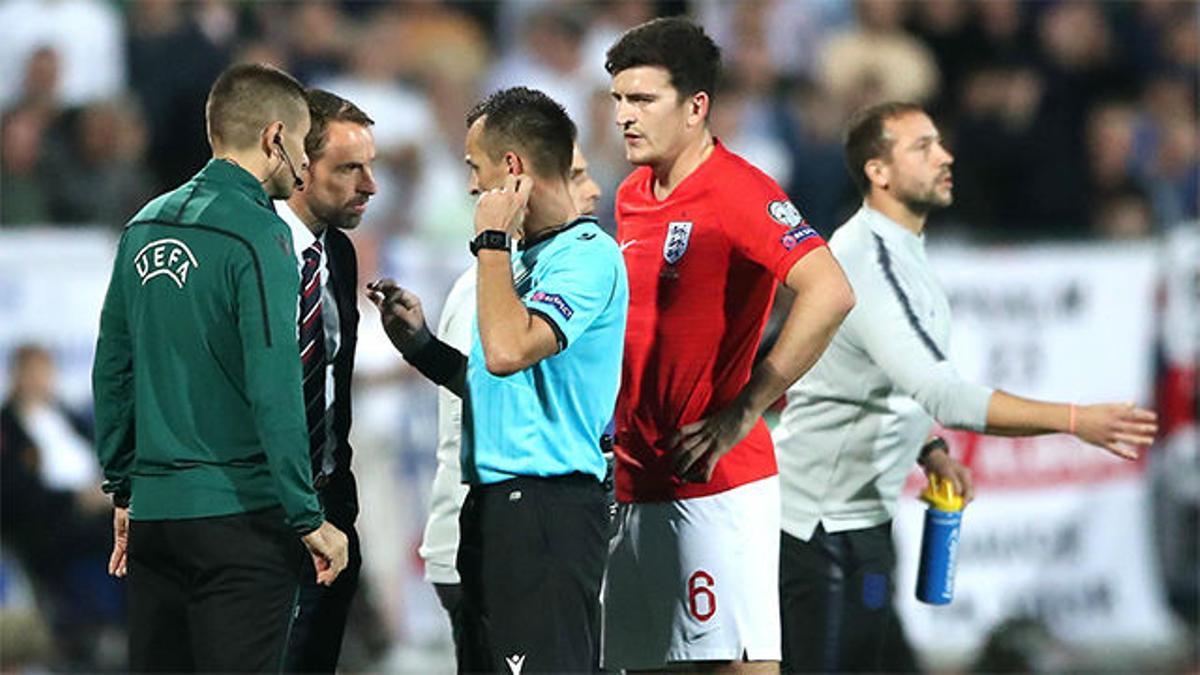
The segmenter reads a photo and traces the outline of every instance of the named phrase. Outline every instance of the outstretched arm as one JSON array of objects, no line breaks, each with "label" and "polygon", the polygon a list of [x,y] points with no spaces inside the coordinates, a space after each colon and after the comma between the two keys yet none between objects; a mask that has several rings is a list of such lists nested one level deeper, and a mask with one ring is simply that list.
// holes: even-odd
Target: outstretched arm
[{"label": "outstretched arm", "polygon": [[1124,459],[1137,459],[1139,447],[1151,444],[1157,432],[1157,415],[1152,411],[1140,408],[1133,403],[1108,403],[1080,406],[1074,404],[1046,402],[1023,398],[998,390],[991,397],[988,407],[986,433],[1007,436],[1027,436],[1051,433],[1068,433]]}]

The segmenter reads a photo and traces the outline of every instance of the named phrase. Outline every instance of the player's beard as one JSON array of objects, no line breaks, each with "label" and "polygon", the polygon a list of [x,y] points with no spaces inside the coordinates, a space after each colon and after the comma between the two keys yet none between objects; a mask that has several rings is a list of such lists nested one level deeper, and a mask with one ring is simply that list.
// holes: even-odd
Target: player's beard
[{"label": "player's beard", "polygon": [[944,196],[939,193],[937,182],[927,189],[920,192],[901,195],[899,200],[912,213],[924,216],[937,209],[948,207],[952,204],[953,200],[952,192],[946,192]]}]

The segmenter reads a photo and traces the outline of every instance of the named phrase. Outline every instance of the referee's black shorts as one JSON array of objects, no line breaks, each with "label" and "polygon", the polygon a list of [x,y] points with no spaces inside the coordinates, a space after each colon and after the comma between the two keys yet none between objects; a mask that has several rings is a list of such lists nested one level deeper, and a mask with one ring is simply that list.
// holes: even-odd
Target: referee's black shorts
[{"label": "referee's black shorts", "polygon": [[588,672],[597,669],[599,646],[599,595],[606,553],[607,514],[604,487],[593,477],[581,474],[549,478],[523,477],[488,485],[472,486],[461,511],[457,565],[463,586],[464,637],[457,654],[460,672]]}]

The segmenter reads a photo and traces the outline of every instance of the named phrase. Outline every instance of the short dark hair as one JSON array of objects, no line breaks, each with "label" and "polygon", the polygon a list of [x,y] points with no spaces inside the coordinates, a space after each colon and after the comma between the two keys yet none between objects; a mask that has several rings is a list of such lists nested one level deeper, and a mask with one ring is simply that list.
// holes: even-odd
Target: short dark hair
[{"label": "short dark hair", "polygon": [[669,72],[671,83],[681,97],[689,97],[701,91],[707,92],[711,100],[714,96],[720,72],[721,50],[701,27],[689,20],[678,17],[652,19],[629,30],[607,51],[605,67],[610,76],[637,66],[655,66],[664,68]]},{"label": "short dark hair", "polygon": [[305,151],[310,161],[315,161],[323,152],[328,139],[326,132],[329,124],[336,121],[348,122],[367,127],[374,125],[374,120],[352,102],[326,90],[311,88],[306,90],[306,94],[311,121],[310,129],[305,139]]},{"label": "short dark hair", "polygon": [[870,194],[871,184],[866,176],[864,166],[868,160],[887,157],[892,150],[893,140],[885,136],[885,122],[903,115],[915,112],[924,113],[924,109],[914,102],[890,101],[869,106],[860,110],[853,115],[848,123],[844,141],[844,150],[846,166],[854,183],[863,196]]},{"label": "short dark hair", "polygon": [[211,143],[236,148],[244,148],[253,144],[265,126],[278,120],[297,125],[308,108],[303,87],[291,76],[278,68],[263,64],[238,64],[227,69],[217,78],[210,91],[206,105],[206,120]]},{"label": "short dark hair", "polygon": [[562,106],[543,92],[525,87],[512,87],[495,92],[470,110],[466,119],[468,127],[484,116],[483,145],[492,161],[498,160],[505,152],[519,148],[527,153],[533,164],[531,168],[534,173],[548,176],[569,177],[576,132],[576,126]]}]

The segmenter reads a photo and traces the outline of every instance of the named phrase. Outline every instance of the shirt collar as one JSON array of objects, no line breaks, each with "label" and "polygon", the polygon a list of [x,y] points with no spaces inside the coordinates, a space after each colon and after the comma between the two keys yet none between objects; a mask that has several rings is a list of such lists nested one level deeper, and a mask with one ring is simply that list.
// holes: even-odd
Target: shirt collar
[{"label": "shirt collar", "polygon": [[599,223],[596,217],[588,215],[582,215],[562,225],[542,232],[534,238],[527,241],[523,239],[518,245],[519,250],[528,250],[538,246],[548,241],[554,237],[582,223]]},{"label": "shirt collar", "polygon": [[285,200],[274,200],[274,206],[278,215],[289,227],[291,231],[294,250],[297,259],[303,259],[303,252],[315,242],[324,239],[324,232],[319,238],[313,234]]},{"label": "shirt collar", "polygon": [[198,175],[208,180],[233,186],[246,194],[256,203],[267,208],[271,208],[271,202],[262,185],[254,176],[231,160],[213,158],[202,169]]},{"label": "shirt collar", "polygon": [[894,241],[903,245],[909,246],[924,247],[924,234],[917,235],[881,212],[870,207],[864,202],[859,212],[866,218],[871,231],[888,241]]}]

